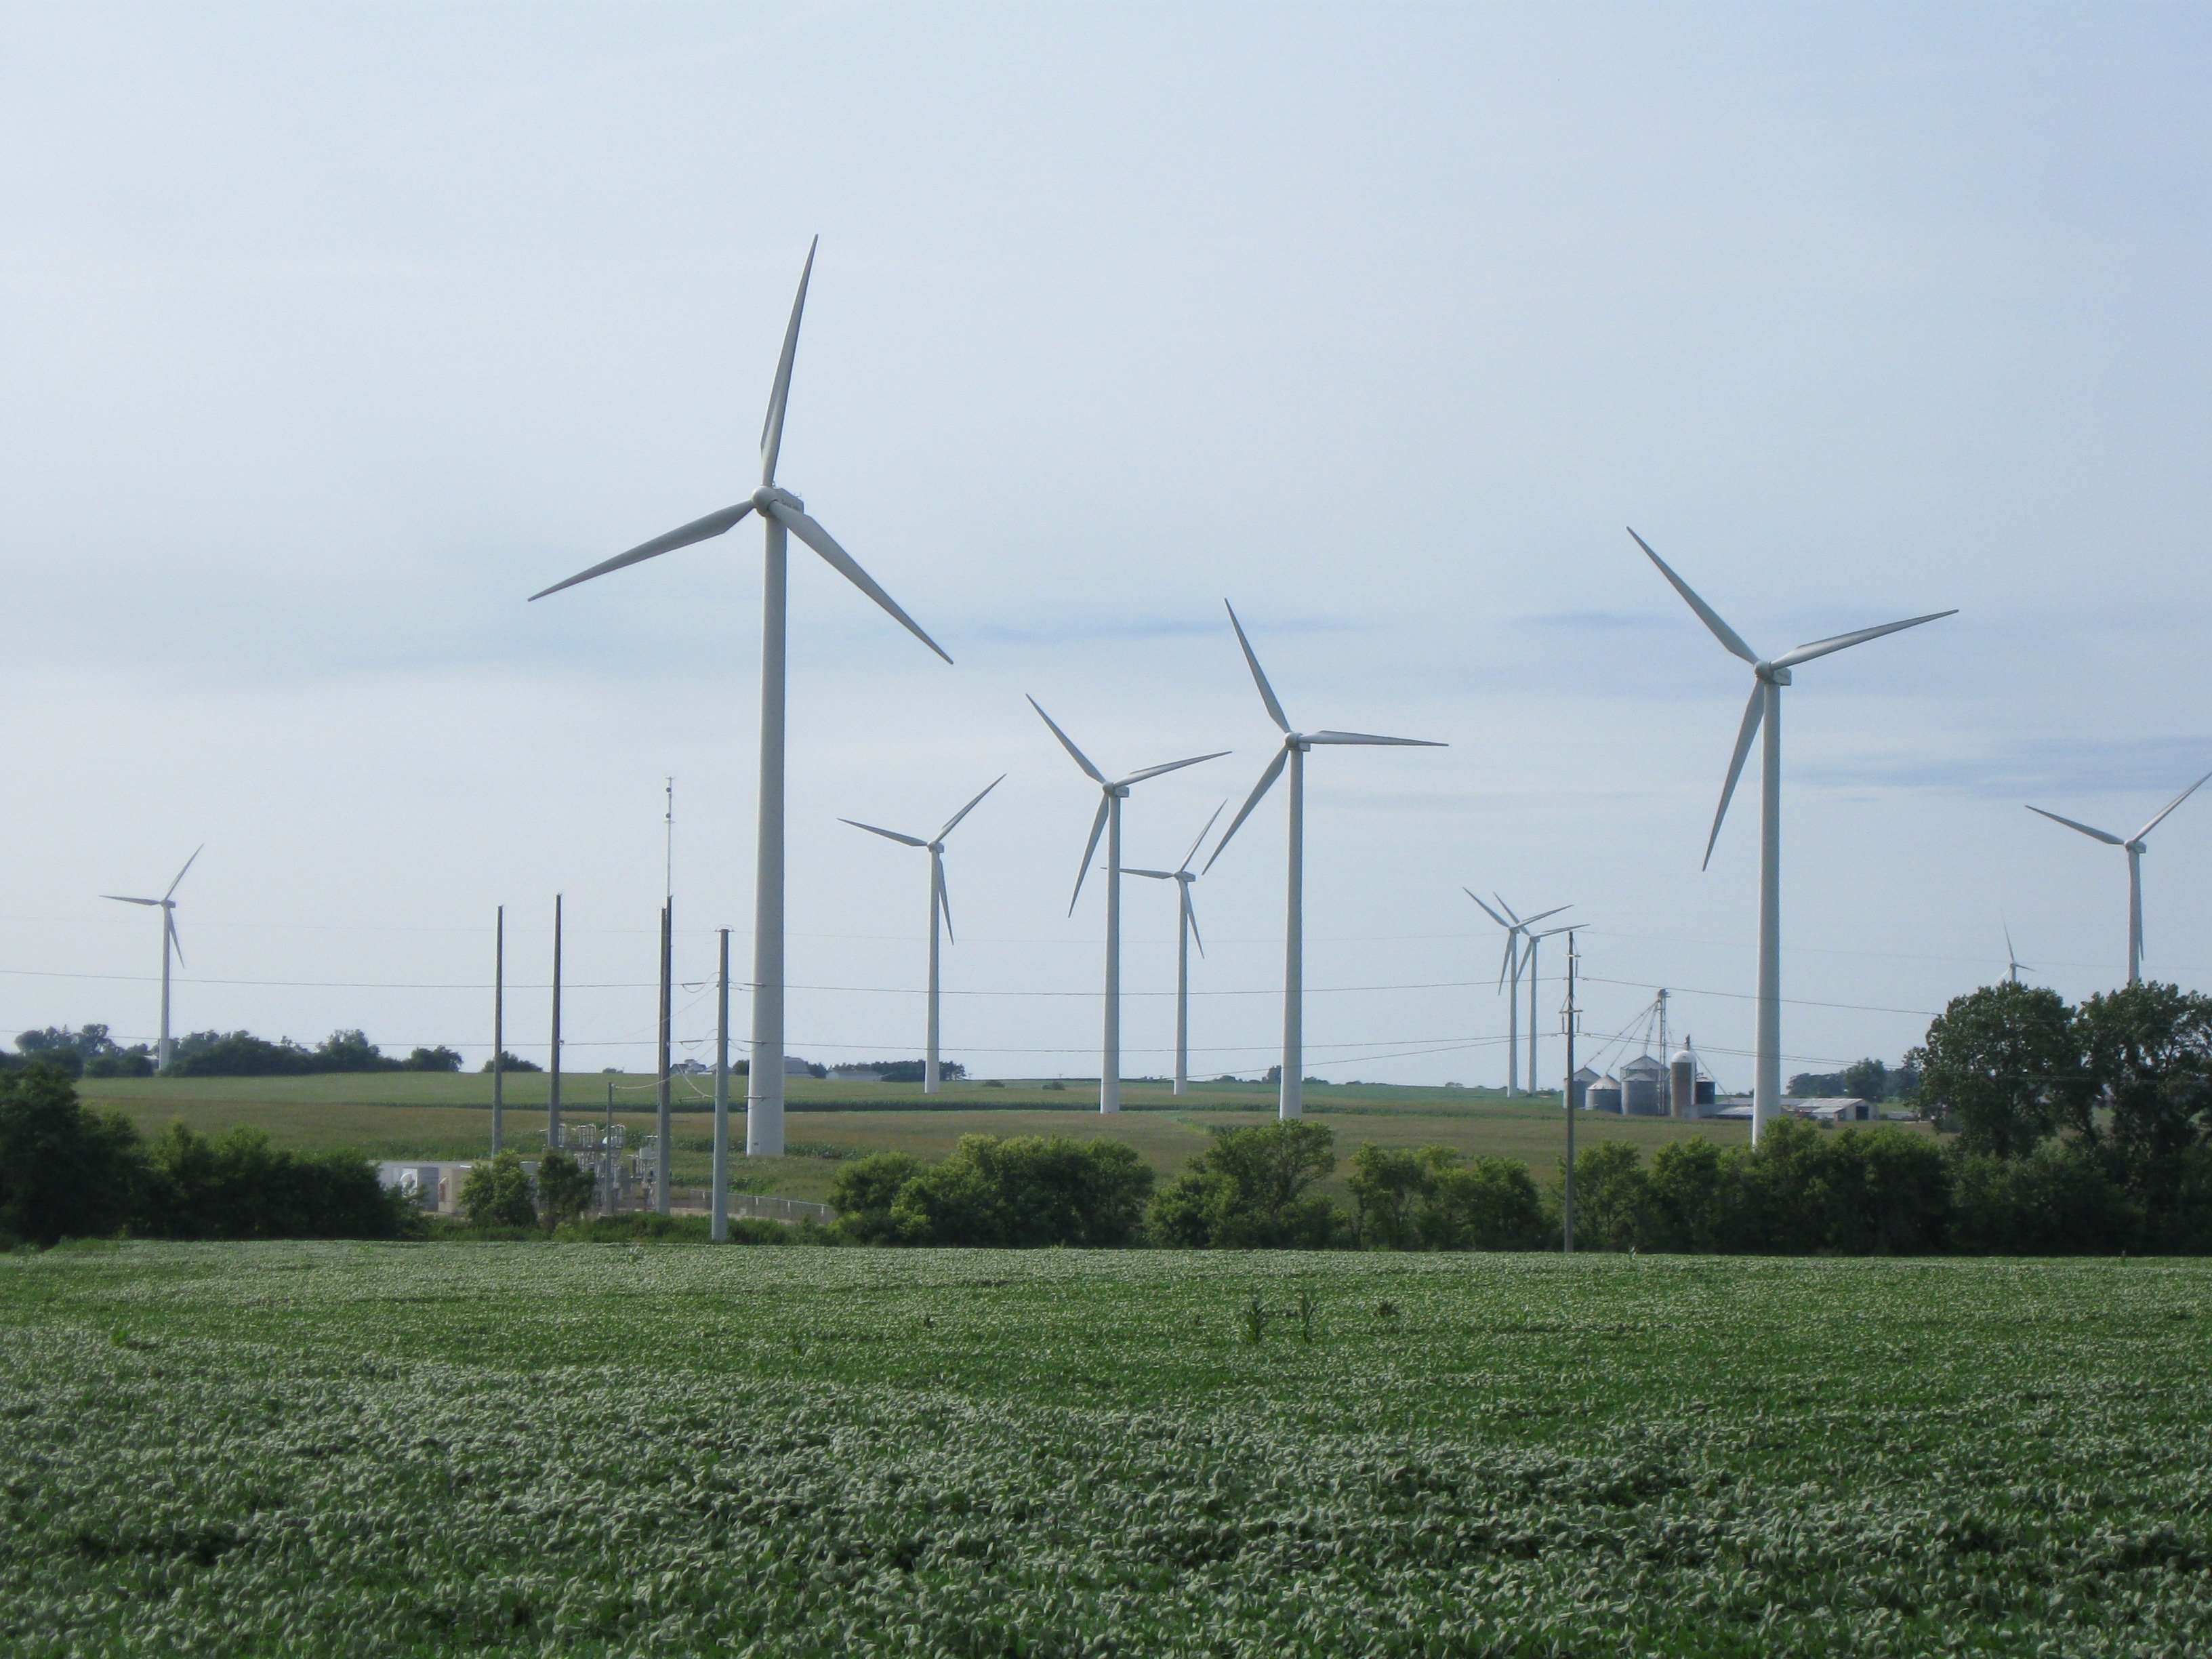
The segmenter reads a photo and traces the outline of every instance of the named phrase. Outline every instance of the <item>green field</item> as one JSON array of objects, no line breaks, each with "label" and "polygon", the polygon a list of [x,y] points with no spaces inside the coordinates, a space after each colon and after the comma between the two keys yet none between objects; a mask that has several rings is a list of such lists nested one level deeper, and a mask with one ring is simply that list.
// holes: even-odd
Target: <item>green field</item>
[{"label": "green field", "polygon": [[[12,1654],[702,1653],[825,1654],[2201,1655],[2212,1646],[2212,1266],[2185,1261],[2038,1263],[959,1252],[452,1244],[100,1246],[0,1258],[0,1649]],[[1267,1315],[1259,1343],[1245,1337],[1254,1295]]]},{"label": "green field", "polygon": [[[787,1144],[819,1154],[736,1165],[733,1182],[743,1189],[818,1201],[836,1176],[837,1153],[902,1150],[929,1159],[946,1154],[963,1133],[1109,1135],[1129,1142],[1162,1177],[1179,1170],[1206,1144],[1210,1127],[1263,1121],[1274,1113],[1273,1091],[1249,1085],[1200,1085],[1179,1102],[1164,1085],[1125,1085],[1125,1112],[1110,1119],[1096,1112],[1096,1084],[1051,1091],[1036,1083],[952,1085],[933,1100],[913,1086],[793,1079],[787,1110]],[[373,1073],[244,1079],[86,1079],[79,1088],[88,1105],[121,1110],[149,1135],[177,1119],[210,1134],[242,1122],[267,1130],[277,1146],[303,1151],[345,1146],[379,1158],[473,1158],[488,1150],[489,1079],[478,1074]],[[1364,1140],[1396,1146],[1436,1144],[1524,1160],[1540,1173],[1554,1169],[1564,1148],[1559,1109],[1481,1091],[1346,1085],[1310,1087],[1307,1113],[1334,1127],[1344,1159]],[[564,1114],[604,1118],[610,1083],[616,1087],[617,1116],[635,1135],[652,1130],[651,1079],[592,1074],[564,1080]],[[1674,1139],[1698,1136],[1731,1145],[1748,1139],[1744,1124],[1584,1116],[1577,1129],[1582,1143],[1622,1138],[1648,1151]],[[705,1183],[710,1173],[711,1121],[707,1102],[684,1095],[696,1080],[680,1087],[674,1172],[678,1183]],[[546,1079],[528,1074],[508,1079],[507,1144],[526,1151],[543,1146]],[[1342,1171],[1323,1191],[1343,1200]],[[742,1112],[734,1115],[733,1141],[742,1150]]]}]

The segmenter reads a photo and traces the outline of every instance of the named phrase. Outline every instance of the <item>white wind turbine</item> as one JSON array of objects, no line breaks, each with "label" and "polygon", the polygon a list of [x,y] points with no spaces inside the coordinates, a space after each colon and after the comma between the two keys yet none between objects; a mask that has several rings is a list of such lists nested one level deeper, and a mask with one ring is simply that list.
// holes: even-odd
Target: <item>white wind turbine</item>
[{"label": "white wind turbine", "polygon": [[171,1060],[173,1048],[171,1036],[171,956],[173,949],[179,964],[182,961],[181,945],[174,919],[175,902],[173,896],[203,848],[204,844],[190,856],[163,896],[158,899],[108,894],[102,896],[114,901],[157,908],[162,912],[161,984],[160,1033],[156,1062],[157,1069],[166,1071]]},{"label": "white wind turbine", "polygon": [[[1521,919],[1515,915],[1499,895],[1497,901],[1505,913],[1502,915],[1468,888],[1462,889],[1505,933],[1505,944],[1498,984],[1503,989],[1510,977],[1511,993],[1509,1012],[1509,1066],[1506,1091],[1509,1100],[1517,1095],[1520,1068],[1518,1055],[1519,988],[1522,969],[1520,943],[1530,925],[1572,907],[1565,904]],[[1534,997],[1533,975],[1530,1004],[1530,1063],[1528,1073],[1533,1092],[1537,1074],[1534,1061]]]},{"label": "white wind turbine", "polygon": [[1177,964],[1176,1054],[1173,1093],[1180,1097],[1188,1091],[1188,948],[1194,939],[1204,955],[1190,893],[1190,886],[1198,878],[1189,865],[1226,804],[1225,800],[1215,809],[1179,866],[1173,871],[1130,867],[1123,873],[1176,882],[1180,897]]},{"label": "white wind turbine", "polygon": [[1231,606],[1224,600],[1236,635],[1268,715],[1283,734],[1281,746],[1208,858],[1207,871],[1284,770],[1289,769],[1286,923],[1282,1057],[1279,1118],[1287,1121],[1302,1116],[1303,893],[1304,791],[1304,756],[1315,745],[1446,746],[1436,742],[1329,730],[1302,733],[1291,728]]},{"label": "white wind turbine", "polygon": [[848,818],[840,821],[901,844],[927,850],[930,856],[929,940],[927,958],[927,1033],[923,1093],[934,1094],[939,1091],[939,920],[947,939],[953,936],[943,866],[944,839],[1005,778],[1003,774],[951,817],[933,837],[927,840]]},{"label": "white wind turbine", "polygon": [[2009,937],[2008,924],[2003,924],[2003,931],[2008,951],[2009,981],[2014,984],[2019,984],[2021,971],[2024,969],[2033,971],[2033,966],[2018,962],[2013,942]]},{"label": "white wind turbine", "polygon": [[2131,985],[2140,982],[2142,951],[2142,919],[2141,863],[2148,835],[2212,776],[2209,772],[2185,790],[2125,842],[2119,836],[2032,805],[2027,809],[2101,842],[2124,848],[2128,856],[2129,885],[2129,956],[2128,982]]},{"label": "white wind turbine", "polygon": [[1030,702],[1085,774],[1098,785],[1102,793],[1068,909],[1072,915],[1103,832],[1108,838],[1106,872],[1107,906],[1100,1109],[1104,1114],[1120,1110],[1120,917],[1121,803],[1136,782],[1219,757],[1230,751],[1215,751],[1142,769],[1117,781],[1109,781],[1030,696]]},{"label": "white wind turbine", "polygon": [[1628,533],[1725,648],[1751,666],[1755,678],[1705,851],[1706,866],[1753,738],[1765,727],[1762,762],[1762,817],[1756,1042],[1753,1135],[1755,1145],[1768,1118],[1778,1109],[1781,1094],[1779,924],[1780,806],[1781,763],[1780,737],[1781,690],[1791,683],[1794,666],[1865,641],[1957,613],[1954,609],[1919,616],[1804,644],[1771,660],[1760,657],[1631,528]]},{"label": "white wind turbine", "polygon": [[784,1142],[784,916],[786,635],[787,538],[794,535],[949,664],[951,659],[806,511],[800,498],[775,483],[796,346],[815,252],[811,244],[781,349],[761,439],[762,482],[744,500],[669,532],[532,595],[533,600],[620,568],[726,532],[752,512],[760,514],[764,529],[761,720],[757,820],[754,960],[746,1151],[749,1156],[781,1156]]}]

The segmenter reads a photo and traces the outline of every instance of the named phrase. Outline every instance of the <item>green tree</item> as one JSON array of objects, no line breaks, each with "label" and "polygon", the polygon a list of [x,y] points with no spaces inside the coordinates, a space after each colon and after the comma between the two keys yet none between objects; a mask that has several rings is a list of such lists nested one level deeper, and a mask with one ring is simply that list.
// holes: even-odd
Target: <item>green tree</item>
[{"label": "green tree", "polygon": [[52,1066],[35,1064],[0,1074],[0,1240],[51,1245],[65,1237],[106,1237],[126,1226],[137,1207],[147,1176],[136,1129],[118,1114],[92,1114],[83,1110],[70,1078]]},{"label": "green tree", "polygon": [[1080,1141],[1066,1137],[963,1135],[953,1156],[905,1182],[892,1203],[892,1220],[901,1239],[914,1243],[1008,1248],[1049,1246],[1113,1247],[1133,1243],[1152,1184],[1153,1176],[1132,1148],[1114,1140]]},{"label": "green tree", "polygon": [[538,1220],[529,1176],[518,1153],[506,1150],[493,1158],[474,1164],[462,1188],[458,1203],[469,1224],[478,1227],[532,1227]]},{"label": "green tree", "polygon": [[424,1072],[459,1073],[464,1058],[459,1052],[448,1047],[441,1045],[434,1047],[416,1047],[398,1064],[401,1070]]},{"label": "green tree", "polygon": [[557,1149],[548,1152],[539,1163],[537,1176],[537,1205],[540,1221],[549,1232],[565,1224],[582,1218],[596,1196],[596,1180],[567,1152]]},{"label": "green tree", "polygon": [[1252,1127],[1215,1130],[1213,1143],[1153,1200],[1149,1218],[1152,1235],[1159,1242],[1196,1248],[1327,1248],[1340,1227],[1337,1212],[1325,1198],[1310,1189],[1335,1168],[1332,1132],[1326,1125],[1297,1120]]},{"label": "green tree", "polygon": [[1841,1076],[1841,1094],[1875,1103],[1887,1099],[1890,1091],[1890,1073],[1886,1063],[1876,1058],[1865,1058],[1846,1067]]},{"label": "green tree", "polygon": [[1954,999],[1929,1028],[1924,1042],[1907,1055],[1906,1067],[1919,1070],[1919,1098],[1940,1118],[1955,1123],[1966,1150],[2002,1157],[2024,1156],[2057,1126],[2063,1102],[2079,1098],[2084,1074],[2080,1046],[2081,1033],[2066,1004],[2051,990],[2006,981]]},{"label": "green tree", "polygon": [[[501,1050],[501,1071],[512,1073],[540,1073],[544,1068],[536,1063],[519,1057],[510,1052]],[[479,1069],[488,1074],[494,1070],[493,1061],[488,1059]]]},{"label": "green tree", "polygon": [[2066,1096],[2068,1124],[2084,1143],[2098,1148],[2143,1212],[2148,1242],[2156,1247],[2180,1243],[2200,1230],[2202,1222],[2183,1212],[2182,1199],[2212,1115],[2212,998],[2182,991],[2175,985],[2146,981],[2088,999],[2076,1012],[2074,1024],[2082,1062],[2081,1079]]},{"label": "green tree", "polygon": [[1577,1250],[1625,1251],[1633,1248],[1649,1248],[1651,1243],[1650,1183],[1636,1148],[1627,1142],[1606,1140],[1581,1150],[1575,1161],[1575,1241]]},{"label": "green tree", "polygon": [[1354,1203],[1353,1220],[1359,1242],[1364,1248],[1401,1249],[1414,1246],[1414,1211],[1417,1201],[1431,1191],[1434,1172],[1420,1151],[1383,1148],[1371,1142],[1364,1144],[1353,1153],[1347,1184]]},{"label": "green tree", "polygon": [[1430,1148],[1428,1189],[1416,1203],[1413,1218],[1415,1235],[1425,1249],[1443,1250],[1526,1251],[1548,1248],[1556,1242],[1556,1229],[1547,1218],[1535,1180],[1525,1164],[1512,1159],[1486,1156],[1463,1161],[1448,1148]]}]

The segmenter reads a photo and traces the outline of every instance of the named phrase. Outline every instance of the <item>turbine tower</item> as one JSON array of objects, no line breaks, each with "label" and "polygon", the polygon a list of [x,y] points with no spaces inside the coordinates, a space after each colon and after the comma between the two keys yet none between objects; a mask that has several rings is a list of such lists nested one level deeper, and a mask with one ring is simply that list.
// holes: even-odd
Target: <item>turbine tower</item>
[{"label": "turbine tower", "polygon": [[1148,768],[1116,781],[1109,781],[1031,696],[1027,700],[1085,775],[1099,786],[1103,796],[1089,837],[1068,909],[1072,916],[1102,832],[1108,836],[1107,905],[1100,1112],[1115,1113],[1120,1110],[1120,899],[1121,803],[1136,782],[1217,757],[1230,751],[1217,751]]},{"label": "turbine tower", "polygon": [[2128,984],[2140,983],[2142,951],[2142,920],[2141,863],[2148,835],[2212,776],[2209,772],[2186,788],[2132,836],[2124,841],[2119,836],[2032,805],[2027,809],[2101,842],[2124,848],[2128,858],[2129,885],[2129,913]]},{"label": "turbine tower", "polygon": [[[1528,1091],[1532,1096],[1543,1091],[1538,1048],[1540,1026],[1538,1018],[1538,947],[1543,939],[1571,931],[1568,927],[1564,926],[1540,932],[1527,933],[1527,957],[1529,987],[1528,1014]],[[1587,927],[1586,921],[1575,926]]]},{"label": "turbine tower", "polygon": [[939,920],[947,940],[954,935],[942,864],[945,837],[1005,778],[1003,774],[950,818],[934,837],[927,840],[848,818],[839,821],[908,847],[927,849],[930,856],[929,938],[927,958],[927,1033],[923,1093],[938,1094],[940,1085],[939,1041]]},{"label": "turbine tower", "polygon": [[1131,868],[1123,873],[1176,882],[1179,894],[1176,1055],[1173,1093],[1178,1097],[1188,1093],[1188,948],[1194,939],[1203,957],[1202,938],[1199,938],[1189,886],[1199,878],[1188,866],[1226,804],[1225,800],[1215,809],[1176,871]]},{"label": "turbine tower", "polygon": [[157,908],[162,912],[160,1031],[155,1068],[160,1071],[167,1070],[173,1049],[171,1036],[171,955],[173,948],[178,963],[182,963],[181,945],[174,919],[174,892],[204,848],[204,844],[191,854],[160,899],[114,895],[101,896],[113,901]]},{"label": "turbine tower", "polygon": [[1781,690],[1791,684],[1794,666],[1879,637],[1957,613],[1953,608],[1806,643],[1771,660],[1760,657],[1631,528],[1628,533],[1723,646],[1753,669],[1754,679],[1701,867],[1709,866],[1713,847],[1754,737],[1765,727],[1762,757],[1762,811],[1756,1052],[1752,1139],[1756,1145],[1767,1119],[1778,1109],[1781,1094],[1779,906],[1781,745],[1780,742]]},{"label": "turbine tower", "polygon": [[[1522,965],[1519,945],[1529,926],[1572,906],[1562,905],[1522,919],[1514,914],[1500,896],[1494,895],[1505,914],[1502,915],[1468,888],[1462,889],[1507,933],[1498,984],[1504,989],[1510,975],[1512,987],[1508,1023],[1509,1067],[1506,1091],[1509,1100],[1517,1095],[1520,1073],[1518,1053],[1519,988]],[[1532,976],[1530,1006],[1531,1038],[1529,1077],[1533,1093],[1535,1079],[1534,1027],[1534,1001]]]},{"label": "turbine tower", "polygon": [[951,659],[805,509],[803,501],[775,483],[796,346],[814,255],[811,244],[775,371],[761,440],[761,484],[745,499],[632,548],[534,594],[532,600],[645,560],[725,533],[755,511],[762,517],[765,533],[754,959],[746,1150],[749,1156],[781,1156],[784,1141],[784,761],[786,671],[787,561],[788,538],[793,535],[949,664]]},{"label": "turbine tower", "polygon": [[1285,958],[1279,1120],[1291,1121],[1302,1116],[1303,1038],[1303,890],[1305,756],[1315,745],[1447,746],[1437,742],[1329,730],[1305,732],[1292,730],[1230,605],[1224,600],[1236,635],[1267,712],[1283,735],[1281,746],[1212,852],[1205,868],[1208,870],[1287,766],[1289,774]]}]

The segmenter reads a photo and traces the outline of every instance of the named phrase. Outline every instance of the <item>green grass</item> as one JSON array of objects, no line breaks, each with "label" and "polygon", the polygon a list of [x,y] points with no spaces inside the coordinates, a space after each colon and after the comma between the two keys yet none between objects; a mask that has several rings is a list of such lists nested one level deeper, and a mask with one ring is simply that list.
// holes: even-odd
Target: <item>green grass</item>
[{"label": "green grass", "polygon": [[2212,1267],[2191,1261],[2042,1263],[927,1252],[569,1245],[110,1245],[0,1259],[0,1650],[10,1654],[387,1653],[1129,1654],[2193,1655],[2212,1649]]},{"label": "green grass", "polygon": [[[1273,1092],[1249,1085],[1200,1085],[1179,1102],[1164,1085],[1127,1085],[1125,1112],[1109,1119],[1096,1112],[1095,1085],[1053,1092],[1032,1083],[952,1085],[933,1100],[911,1085],[858,1084],[793,1079],[787,1114],[787,1144],[860,1152],[899,1149],[928,1159],[945,1156],[963,1133],[1106,1135],[1128,1142],[1163,1178],[1180,1170],[1219,1125],[1262,1121],[1274,1111]],[[343,1146],[380,1158],[474,1158],[488,1150],[489,1079],[481,1075],[376,1073],[283,1079],[87,1080],[79,1086],[88,1104],[120,1110],[151,1135],[177,1118],[209,1134],[242,1122],[266,1130],[276,1146],[304,1151]],[[1541,1173],[1555,1168],[1563,1147],[1558,1107],[1506,1099],[1496,1091],[1346,1085],[1310,1088],[1308,1114],[1332,1126],[1344,1161],[1364,1140],[1395,1146],[1435,1144],[1521,1159]],[[1731,1145],[1748,1138],[1743,1124],[1583,1116],[1577,1130],[1583,1143],[1625,1139],[1648,1152],[1674,1139],[1698,1137]],[[592,1074],[564,1080],[564,1113],[603,1118],[610,1081],[617,1085],[617,1118],[635,1136],[652,1130],[650,1079]],[[818,1201],[838,1170],[834,1159],[810,1157],[738,1163],[733,1179],[743,1189]],[[675,1120],[677,1182],[697,1186],[710,1176],[708,1103],[692,1097]],[[528,1152],[543,1145],[546,1079],[540,1073],[508,1079],[507,1144]],[[743,1113],[735,1114],[732,1139],[741,1151]],[[1343,1200],[1342,1171],[1325,1190]]]}]

